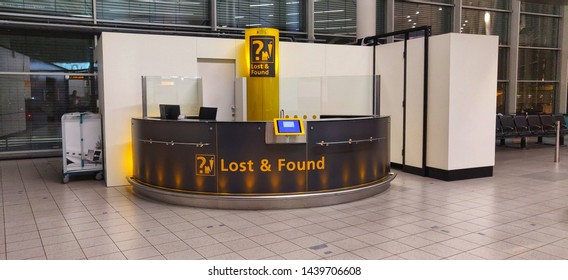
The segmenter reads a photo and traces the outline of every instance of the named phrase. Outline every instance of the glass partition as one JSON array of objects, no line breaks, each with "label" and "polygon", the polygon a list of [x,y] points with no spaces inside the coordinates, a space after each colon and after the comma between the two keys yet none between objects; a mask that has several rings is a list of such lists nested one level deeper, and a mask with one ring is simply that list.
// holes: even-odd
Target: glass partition
[{"label": "glass partition", "polygon": [[159,104],[180,105],[180,111],[181,115],[193,116],[198,115],[200,106],[202,105],[202,78],[200,77],[165,76],[142,76],[143,88],[143,117],[160,117],[160,111]]},{"label": "glass partition", "polygon": [[325,77],[302,77],[280,78],[280,108],[284,111],[285,117],[299,117],[305,119],[317,119],[321,115],[371,115],[373,106],[373,80],[372,76],[329,76]]}]

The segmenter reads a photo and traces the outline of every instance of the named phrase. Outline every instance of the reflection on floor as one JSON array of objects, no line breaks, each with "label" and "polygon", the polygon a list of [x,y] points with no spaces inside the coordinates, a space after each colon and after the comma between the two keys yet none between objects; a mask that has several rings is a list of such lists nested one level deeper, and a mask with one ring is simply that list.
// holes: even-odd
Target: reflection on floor
[{"label": "reflection on floor", "polygon": [[335,206],[305,209],[269,211],[235,211],[192,208],[170,205],[133,196],[128,186],[107,188],[101,182],[89,179],[73,180],[66,185],[61,184],[61,159],[54,158],[0,162],[0,259],[489,259],[568,259],[568,147],[562,147],[560,164],[553,163],[554,147],[547,145],[530,144],[528,149],[497,147],[495,177],[454,182],[446,182],[407,174],[399,172],[390,190],[383,194],[359,201]]}]

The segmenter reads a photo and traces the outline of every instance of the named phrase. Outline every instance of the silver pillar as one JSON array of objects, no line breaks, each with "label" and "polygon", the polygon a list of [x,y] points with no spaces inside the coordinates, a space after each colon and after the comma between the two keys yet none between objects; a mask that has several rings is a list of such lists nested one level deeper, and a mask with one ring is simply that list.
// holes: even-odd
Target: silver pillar
[{"label": "silver pillar", "polygon": [[306,7],[306,23],[307,35],[307,39],[310,43],[315,41],[314,20],[314,14],[315,10],[314,5],[314,0],[307,0]]},{"label": "silver pillar", "polygon": [[518,82],[517,84],[518,76],[518,53],[519,43],[520,21],[520,0],[512,0],[511,28],[510,36],[509,61],[509,71],[508,75],[509,85],[509,89],[508,94],[506,98],[507,102],[505,110],[507,114],[512,114],[516,113],[516,107],[517,99],[516,101]]},{"label": "silver pillar", "polygon": [[559,89],[557,93],[555,113],[567,113],[568,95],[567,97],[568,91],[568,27],[568,19],[565,17],[568,16],[568,6],[564,6],[561,10],[562,20],[560,25],[559,36],[560,47],[561,49],[560,54],[558,57],[559,61],[557,62],[560,84]]},{"label": "silver pillar", "polygon": [[356,5],[357,38],[359,39],[367,37],[376,35],[376,0],[357,0]]},{"label": "silver pillar", "polygon": [[[386,28],[385,33],[395,32],[394,31],[394,22],[395,12],[394,8],[395,4],[395,0],[386,0]],[[390,43],[394,41],[392,37],[388,37],[386,41]]]},{"label": "silver pillar", "polygon": [[211,30],[213,31],[217,31],[217,0],[211,0],[210,3],[210,20]]},{"label": "silver pillar", "polygon": [[461,33],[462,21],[462,0],[454,0],[453,15],[453,21],[452,32],[457,33]]}]

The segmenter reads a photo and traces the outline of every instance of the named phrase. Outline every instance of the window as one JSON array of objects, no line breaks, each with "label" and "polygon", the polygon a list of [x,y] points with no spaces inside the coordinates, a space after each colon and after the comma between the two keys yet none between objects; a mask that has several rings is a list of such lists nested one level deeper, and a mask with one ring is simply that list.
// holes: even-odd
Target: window
[{"label": "window", "polygon": [[210,25],[209,20],[209,1],[205,0],[175,1],[148,0],[144,1],[117,0],[96,0],[97,10],[97,18],[101,20],[132,22],[154,23],[165,24],[198,25]]},{"label": "window", "polygon": [[218,0],[217,5],[218,18],[218,27],[240,28],[265,27],[277,28],[281,31],[301,32],[305,32],[305,1],[295,1],[289,0],[285,1],[267,0]]},{"label": "window", "polygon": [[558,85],[558,83],[540,83],[530,82],[528,83],[519,83],[517,98],[517,113],[540,114],[552,114],[554,111],[554,101]]},{"label": "window", "polygon": [[520,29],[519,42],[520,46],[545,47],[550,47],[557,48],[558,46],[559,18],[551,17],[522,14],[520,21]]},{"label": "window", "polygon": [[410,29],[419,26],[430,25],[432,28],[432,35],[436,35],[451,32],[451,7],[447,6],[414,3],[397,1],[395,4],[395,18],[394,29],[399,30]]},{"label": "window", "polygon": [[542,14],[556,15],[560,15],[560,7],[562,6],[550,4],[533,3],[527,2],[521,2],[521,12],[535,13]]},{"label": "window", "polygon": [[519,42],[518,73],[517,112],[540,113],[554,113],[554,102],[558,93],[559,79],[557,71],[557,66],[559,54],[559,42],[560,16],[560,5],[553,5],[521,2],[521,10]]},{"label": "window", "polygon": [[356,27],[357,23],[356,14],[356,1],[352,0],[314,0],[314,33],[335,34],[341,34],[356,35]]},{"label": "window", "polygon": [[93,74],[95,66],[93,60],[93,34],[73,34],[69,32],[43,32],[39,33],[4,30],[0,30],[0,58],[4,61],[0,65],[0,72],[9,72],[13,74],[0,74],[0,104],[8,106],[0,106],[0,152],[25,151],[57,149],[61,149],[61,116],[68,112],[85,111],[98,112],[97,102],[98,98],[96,79]]},{"label": "window", "polygon": [[557,80],[557,59],[558,51],[553,50],[531,49],[521,49],[519,51],[519,61],[518,78],[519,80],[544,81],[553,81]]},{"label": "window", "polygon": [[487,8],[496,9],[509,10],[510,8],[510,0],[463,0],[462,4],[463,6],[476,7]]},{"label": "window", "polygon": [[11,1],[0,1],[0,12],[4,12],[21,13],[42,15],[84,18],[92,18],[92,4],[91,0],[78,1],[70,0],[41,0],[43,1],[35,0],[13,0]]},{"label": "window", "polygon": [[462,33],[489,35],[498,35],[500,44],[505,45],[509,44],[509,18],[510,14],[505,12],[499,12],[487,11],[472,9],[466,9],[464,8],[462,12],[462,19],[460,28]]}]

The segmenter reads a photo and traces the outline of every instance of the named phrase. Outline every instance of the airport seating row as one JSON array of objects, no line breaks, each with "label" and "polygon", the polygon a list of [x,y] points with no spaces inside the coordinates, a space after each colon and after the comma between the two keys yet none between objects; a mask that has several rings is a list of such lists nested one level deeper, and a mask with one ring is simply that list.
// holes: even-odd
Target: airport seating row
[{"label": "airport seating row", "polygon": [[[563,115],[497,115],[496,120],[496,139],[500,140],[501,145],[505,145],[505,138],[521,138],[521,148],[526,148],[526,137],[538,137],[538,142],[542,142],[542,137],[552,136],[556,136],[556,122],[560,121],[560,132],[561,136],[568,134],[568,128],[565,119]],[[563,136],[559,139],[561,140],[560,144],[563,145]]]}]

